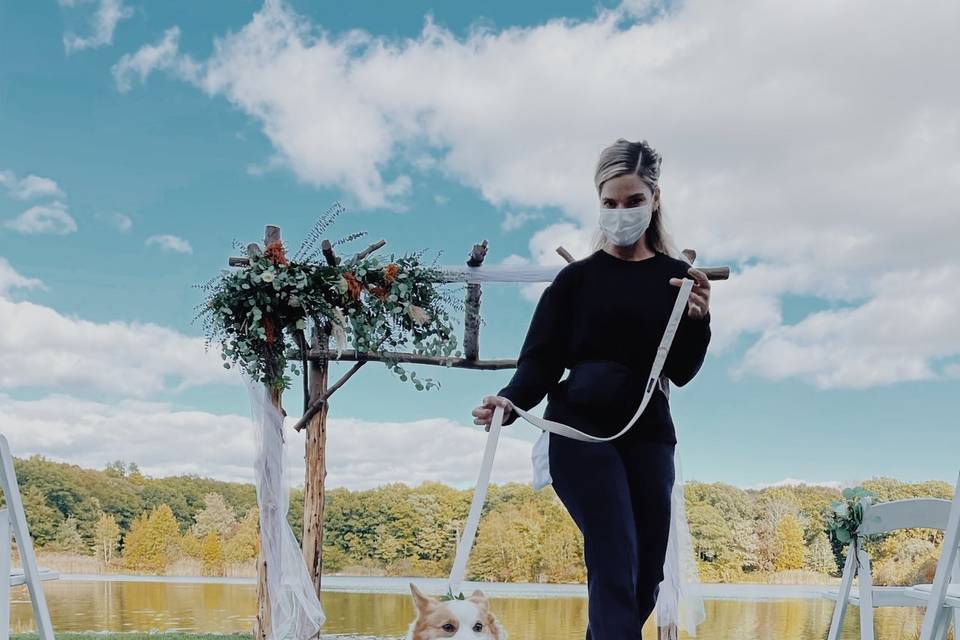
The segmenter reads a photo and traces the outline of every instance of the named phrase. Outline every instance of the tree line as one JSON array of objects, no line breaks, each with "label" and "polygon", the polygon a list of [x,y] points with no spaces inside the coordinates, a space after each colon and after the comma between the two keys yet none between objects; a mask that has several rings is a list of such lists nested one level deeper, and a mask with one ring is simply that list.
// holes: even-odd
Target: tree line
[{"label": "tree line", "polygon": [[[96,557],[103,569],[165,575],[178,560],[189,559],[206,575],[224,575],[228,567],[253,569],[259,542],[255,487],[251,484],[224,482],[190,475],[160,478],[145,477],[135,465],[115,461],[102,470],[89,470],[35,456],[15,461],[28,523],[36,546],[46,550]],[[840,496],[838,489],[804,485],[743,489],[721,483],[689,482],[685,488],[686,510],[703,581],[760,581],[778,573],[799,571],[822,576],[837,576],[845,549],[826,535],[823,515]],[[324,572],[333,573],[442,576],[449,572],[460,530],[468,512],[472,492],[429,481],[414,487],[397,483],[360,491],[337,488],[327,492],[324,534]],[[492,484],[468,571],[470,579],[533,582],[584,582],[585,574],[581,534],[550,487],[537,493],[526,483]],[[934,531],[912,530],[891,535],[870,543],[877,583],[898,584],[930,578],[942,534]],[[907,483],[880,477],[863,483],[883,501],[914,497],[952,498],[952,487],[944,482]],[[302,535],[302,491],[292,490],[289,520],[298,538]]]}]

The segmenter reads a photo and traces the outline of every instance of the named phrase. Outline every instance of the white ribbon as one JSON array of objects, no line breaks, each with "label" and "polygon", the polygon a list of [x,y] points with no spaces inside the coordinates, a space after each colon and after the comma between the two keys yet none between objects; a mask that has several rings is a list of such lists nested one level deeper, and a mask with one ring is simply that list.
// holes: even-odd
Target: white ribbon
[{"label": "white ribbon", "polygon": [[[682,623],[689,635],[695,635],[696,627],[704,618],[702,599],[689,589],[691,581],[696,582],[698,578],[685,514],[682,482],[678,473],[672,494],[672,516],[664,571],[665,577],[657,604],[658,626],[676,628]],[[620,431],[611,436],[601,437],[588,434],[566,424],[542,418],[513,405],[512,410],[529,422],[542,430],[585,442],[609,442],[625,434],[634,424],[645,409],[655,389],[694,284],[693,280],[684,277],[655,357],[644,391],[644,395],[634,416]],[[479,475],[465,527],[457,546],[455,559],[448,582],[451,593],[458,593],[463,580],[470,551],[473,545],[488,487],[493,463],[502,425],[504,409],[497,405],[494,412],[485,446]],[[684,616],[680,611],[680,599],[684,600]]]}]

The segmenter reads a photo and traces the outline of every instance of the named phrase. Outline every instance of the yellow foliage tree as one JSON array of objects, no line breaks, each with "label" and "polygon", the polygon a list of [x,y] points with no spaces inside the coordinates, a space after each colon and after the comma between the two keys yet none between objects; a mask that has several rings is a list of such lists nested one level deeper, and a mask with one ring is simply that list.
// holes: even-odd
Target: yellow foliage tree
[{"label": "yellow foliage tree", "polygon": [[257,507],[251,507],[231,537],[225,541],[223,548],[225,561],[233,563],[242,563],[256,558],[259,550],[259,513]]},{"label": "yellow foliage tree", "polygon": [[180,542],[180,549],[185,556],[196,559],[200,559],[202,555],[202,540],[194,534],[192,530],[188,529],[181,537]]},{"label": "yellow foliage tree", "polygon": [[201,549],[202,569],[203,575],[210,576],[223,576],[225,572],[224,569],[224,555],[219,535],[211,531],[204,536]]},{"label": "yellow foliage tree", "polygon": [[791,515],[785,515],[778,521],[774,530],[774,547],[775,557],[774,562],[775,570],[780,571],[800,569],[804,568],[804,559],[805,547],[803,537],[803,531],[797,519]]},{"label": "yellow foliage tree", "polygon": [[163,574],[169,565],[176,557],[179,551],[180,532],[177,522],[170,507],[165,504],[161,504],[152,510],[149,515],[143,514],[135,520],[125,538],[123,564],[128,569],[155,574]]}]

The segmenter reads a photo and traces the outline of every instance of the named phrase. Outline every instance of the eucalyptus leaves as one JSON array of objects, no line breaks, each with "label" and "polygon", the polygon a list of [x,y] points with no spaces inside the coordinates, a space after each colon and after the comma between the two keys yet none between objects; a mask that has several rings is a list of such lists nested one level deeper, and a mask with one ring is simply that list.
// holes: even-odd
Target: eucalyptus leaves
[{"label": "eucalyptus leaves", "polygon": [[447,593],[442,595],[438,597],[438,600],[443,601],[461,600],[465,600],[466,598],[462,592],[458,594],[454,594],[452,591],[452,587],[448,587]]},{"label": "eucalyptus leaves", "polygon": [[[331,265],[308,258],[300,262],[288,260],[283,246],[278,241],[268,246],[263,254],[250,257],[249,265],[238,270],[223,273],[203,287],[208,293],[207,301],[199,316],[204,316],[209,342],[216,340],[221,343],[224,367],[240,366],[253,378],[276,390],[288,389],[292,381],[287,374],[287,350],[306,344],[304,333],[310,320],[324,324],[333,336],[338,353],[348,341],[359,352],[374,352],[381,356],[389,368],[404,381],[409,380],[419,390],[440,386],[433,379],[419,379],[414,372],[408,372],[387,354],[411,343],[415,354],[460,357],[455,332],[446,309],[451,302],[439,288],[443,281],[439,270],[423,265],[418,254],[393,256],[385,263],[372,256]],[[294,363],[291,368],[294,374],[301,373]],[[307,254],[302,247],[296,255]]]},{"label": "eucalyptus leaves", "polygon": [[835,501],[831,504],[831,508],[825,515],[825,521],[827,529],[830,535],[841,544],[848,544],[857,537],[864,538],[858,533],[860,527],[863,522],[867,508],[876,501],[876,495],[863,487],[846,488],[842,492],[842,500]]}]

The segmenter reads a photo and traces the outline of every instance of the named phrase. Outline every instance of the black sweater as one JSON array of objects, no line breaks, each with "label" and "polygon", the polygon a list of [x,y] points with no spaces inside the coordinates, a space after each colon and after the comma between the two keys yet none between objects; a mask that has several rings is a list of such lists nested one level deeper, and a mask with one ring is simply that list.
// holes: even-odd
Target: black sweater
[{"label": "black sweater", "polygon": [[[517,368],[509,384],[498,392],[523,410],[530,410],[549,394],[545,418],[562,422],[594,435],[611,435],[623,427],[639,406],[643,389],[680,287],[669,283],[671,277],[689,277],[687,263],[660,252],[648,259],[632,261],[619,258],[600,249],[587,257],[564,266],[541,295],[519,355]],[[595,411],[585,412],[566,401],[566,379],[559,381],[564,371],[585,360],[611,360],[626,365],[636,372],[639,384],[629,412],[611,416]],[[662,372],[674,385],[683,386],[693,378],[702,365],[711,336],[709,312],[701,319],[690,317],[685,308]],[[667,397],[658,385],[643,413],[631,429],[631,437],[664,442],[677,442]],[[518,416],[512,412],[504,424],[511,424]]]}]

